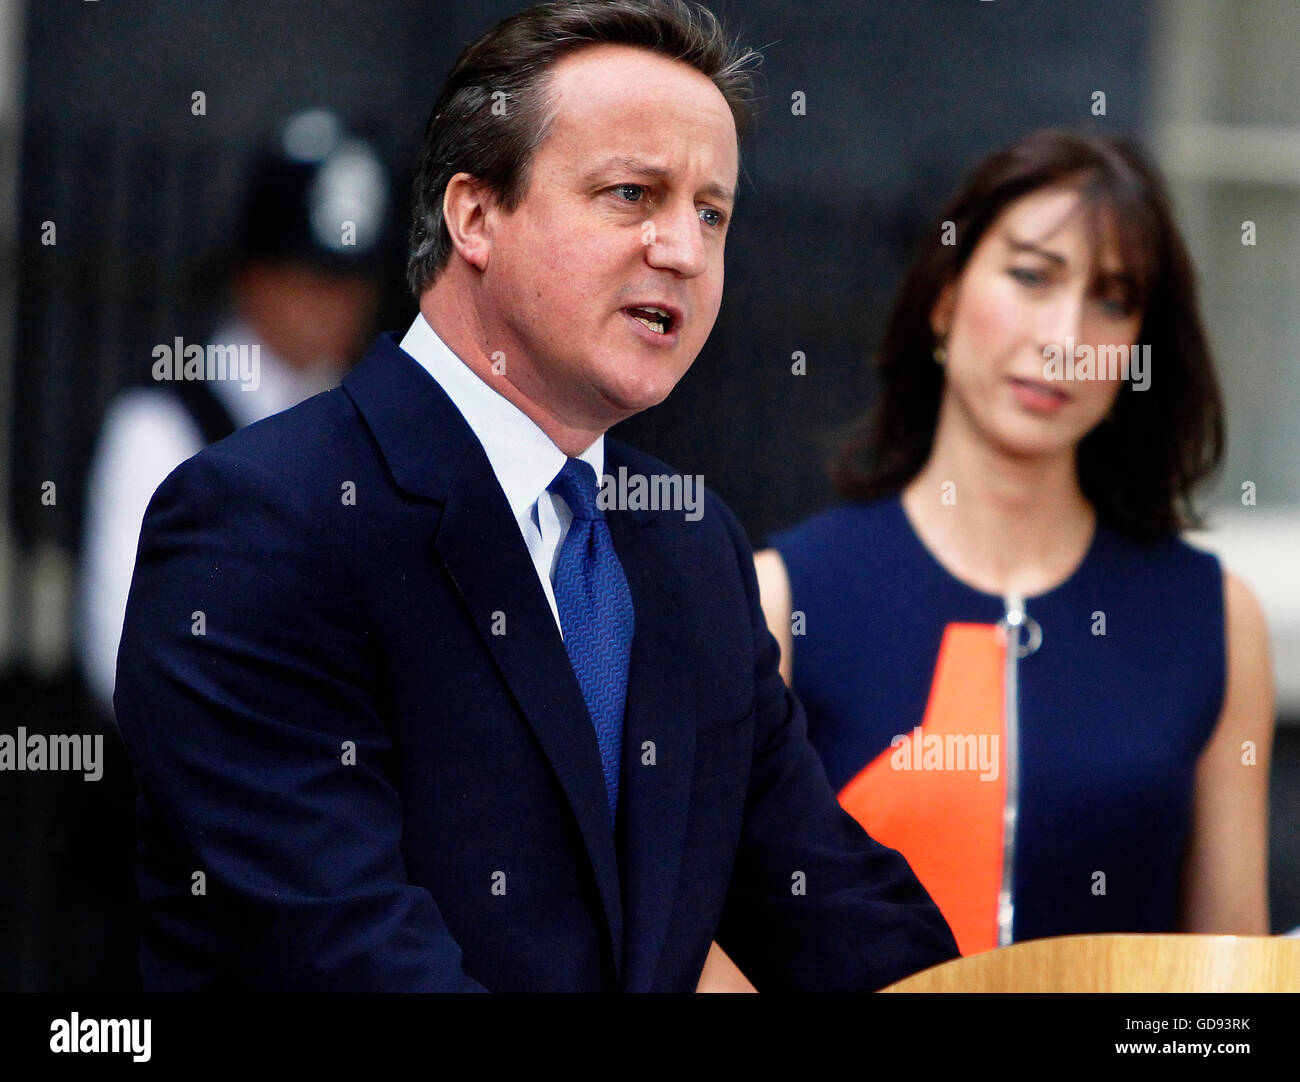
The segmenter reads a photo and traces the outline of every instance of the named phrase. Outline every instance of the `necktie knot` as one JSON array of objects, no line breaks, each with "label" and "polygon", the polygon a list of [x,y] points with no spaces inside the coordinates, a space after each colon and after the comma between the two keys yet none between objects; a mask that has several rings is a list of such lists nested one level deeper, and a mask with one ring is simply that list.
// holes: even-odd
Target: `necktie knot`
[{"label": "necktie knot", "polygon": [[584,460],[570,457],[548,487],[548,491],[558,494],[564,499],[575,519],[598,520],[604,517],[597,500],[598,489],[594,468]]}]

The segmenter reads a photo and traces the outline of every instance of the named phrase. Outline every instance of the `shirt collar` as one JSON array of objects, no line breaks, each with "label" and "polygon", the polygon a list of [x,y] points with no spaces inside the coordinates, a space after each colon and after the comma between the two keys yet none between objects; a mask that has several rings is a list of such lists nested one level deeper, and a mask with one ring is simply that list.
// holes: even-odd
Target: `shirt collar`
[{"label": "shirt collar", "polygon": [[[399,345],[435,379],[465,419],[480,442],[515,517],[522,524],[531,519],[532,508],[568,458],[533,420],[471,370],[440,338],[420,312]],[[604,442],[603,434],[578,456],[594,469],[598,487],[603,476]]]}]

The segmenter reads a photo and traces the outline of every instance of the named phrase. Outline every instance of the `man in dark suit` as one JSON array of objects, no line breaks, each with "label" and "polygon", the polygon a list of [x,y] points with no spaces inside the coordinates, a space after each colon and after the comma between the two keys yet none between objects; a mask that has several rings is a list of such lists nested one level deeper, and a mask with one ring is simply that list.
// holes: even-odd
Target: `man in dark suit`
[{"label": "man in dark suit", "polygon": [[433,110],[417,175],[409,278],[421,311],[404,338],[384,334],[342,386],[234,435],[186,461],[158,489],[145,520],[119,657],[115,707],[138,777],[145,988],[603,990],[690,990],[729,956],[759,989],[869,990],[956,955],[948,927],[899,854],[874,843],[838,805],[806,735],[803,712],[778,675],[778,651],[761,614],[750,546],[734,516],[709,492],[696,508],[619,505],[596,478],[628,476],[662,493],[688,490],[666,465],[604,436],[610,425],[662,400],[698,354],[717,315],[748,73],[709,12],[678,2],[575,2],[536,7],[505,21],[464,52]]}]

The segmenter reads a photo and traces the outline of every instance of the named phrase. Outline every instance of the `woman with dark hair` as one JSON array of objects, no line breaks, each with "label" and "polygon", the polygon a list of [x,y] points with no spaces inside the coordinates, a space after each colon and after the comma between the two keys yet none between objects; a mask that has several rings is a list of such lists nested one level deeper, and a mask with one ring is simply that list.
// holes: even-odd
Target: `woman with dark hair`
[{"label": "woman with dark hair", "polygon": [[985,159],[945,211],[904,280],[878,357],[882,389],[876,414],[847,439],[833,477],[846,502],[776,536],[756,558],[767,621],[782,648],[783,673],[807,708],[809,732],[843,804],[878,839],[902,852],[948,918],[964,955],[1022,939],[1073,933],[1190,931],[1267,934],[1267,791],[1273,714],[1267,633],[1258,604],[1244,583],[1177,535],[1195,521],[1191,491],[1221,460],[1224,439],[1221,401],[1197,304],[1192,267],[1158,176],[1134,149],[1119,141],[1040,131]]}]

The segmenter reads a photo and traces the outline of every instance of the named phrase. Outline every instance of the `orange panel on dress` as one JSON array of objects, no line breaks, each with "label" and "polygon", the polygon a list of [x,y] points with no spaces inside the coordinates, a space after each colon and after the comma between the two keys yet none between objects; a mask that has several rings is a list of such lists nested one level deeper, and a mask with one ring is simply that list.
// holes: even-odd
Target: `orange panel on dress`
[{"label": "orange panel on dress", "polygon": [[[877,841],[901,852],[949,922],[963,956],[997,947],[997,900],[1002,874],[1005,779],[1004,635],[996,625],[953,623],[946,627],[934,672],[928,705],[919,731],[903,734],[841,789],[839,802]],[[996,770],[981,771],[978,764],[981,735],[987,764],[996,764]]]}]

